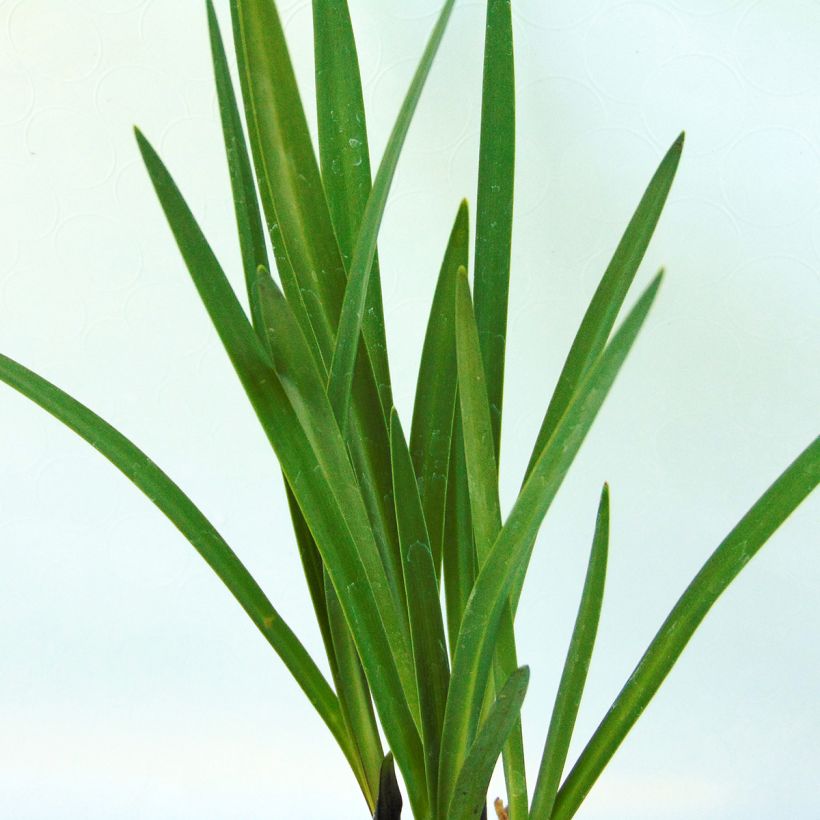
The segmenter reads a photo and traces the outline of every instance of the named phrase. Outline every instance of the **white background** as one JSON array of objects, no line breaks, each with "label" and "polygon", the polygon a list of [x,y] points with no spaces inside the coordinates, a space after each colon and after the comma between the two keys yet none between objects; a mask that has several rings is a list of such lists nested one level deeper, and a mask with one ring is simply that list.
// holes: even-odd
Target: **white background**
[{"label": "white background", "polygon": [[[524,716],[532,784],[581,585],[600,483],[612,483],[613,523],[610,572],[601,626],[572,756],[594,728],[669,608],[710,551],[769,483],[817,432],[820,293],[820,4],[806,0],[662,0],[635,2],[514,0],[519,118],[517,197],[502,471],[505,508],[512,502],[554,380],[597,280],[661,154],[683,126],[689,134],[678,178],[634,292],[664,263],[669,274],[648,325],[550,515],[534,557],[519,617],[519,655],[533,670]],[[216,523],[314,654],[321,654],[274,460],[211,331],[138,160],[130,125],[138,123],[164,156],[238,287],[241,279],[208,54],[204,2],[181,0],[7,0],[0,2],[0,349],[62,385],[118,426],[166,468]],[[190,546],[108,463],[27,401],[3,387],[0,400],[0,816],[19,818],[363,818],[364,806],[340,754],[276,657]],[[808,818],[820,816],[818,545],[816,496],[795,514],[723,598],[578,815],[585,818]],[[407,143],[381,235],[382,269],[397,405],[408,424],[419,351],[440,257],[460,197],[474,199],[484,4],[460,1]],[[350,0],[361,52],[373,152],[378,157],[440,0]],[[312,94],[310,4],[281,2],[301,83]],[[218,8],[228,35],[226,1]]]}]

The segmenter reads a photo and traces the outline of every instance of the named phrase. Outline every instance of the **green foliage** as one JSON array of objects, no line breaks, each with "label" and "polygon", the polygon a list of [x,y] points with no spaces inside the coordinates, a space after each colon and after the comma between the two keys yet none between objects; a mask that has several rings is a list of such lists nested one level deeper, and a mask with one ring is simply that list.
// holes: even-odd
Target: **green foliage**
[{"label": "green foliage", "polygon": [[820,439],[813,440],[721,543],[676,604],[570,772],[561,782],[598,627],[609,546],[609,490],[602,493],[584,590],[554,707],[531,808],[528,804],[520,711],[530,672],[517,661],[514,614],[539,529],[647,318],[663,277],[659,274],[614,328],[671,188],[683,146],[683,134],[672,145],[652,178],[597,288],[558,378],[517,499],[505,520],[499,503],[498,478],[514,180],[514,67],[510,0],[487,0],[473,300],[468,279],[469,221],[466,201],[458,209],[432,300],[408,444],[392,400],[377,252],[378,234],[400,153],[455,2],[444,2],[373,179],[353,26],[345,0],[313,0],[319,157],[315,153],[274,0],[230,0],[244,118],[240,113],[214,8],[207,0],[210,41],[249,311],[245,311],[172,177],[146,138],[137,130],[138,148],[195,287],[281,466],[296,540],[333,680],[332,687],[238,558],[192,501],[137,447],[90,410],[24,367],[0,355],[0,379],[44,408],[100,451],[166,515],[215,571],[283,661],[328,728],[350,765],[371,813],[383,820],[400,816],[402,800],[392,762],[398,763],[414,816],[423,820],[466,820],[483,816],[491,773],[502,753],[511,819],[570,819],[659,687],[712,605],[768,538],[820,481]]}]

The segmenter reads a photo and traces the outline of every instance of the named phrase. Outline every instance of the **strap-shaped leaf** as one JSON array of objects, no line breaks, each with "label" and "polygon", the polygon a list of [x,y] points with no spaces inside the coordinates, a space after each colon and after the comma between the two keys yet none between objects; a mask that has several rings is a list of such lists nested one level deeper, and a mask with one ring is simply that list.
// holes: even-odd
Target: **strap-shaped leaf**
[{"label": "strap-shaped leaf", "polygon": [[560,790],[552,816],[556,820],[571,818],[624,738],[646,708],[708,612],[723,592],[785,520],[820,483],[820,437],[816,437],[763,494],[711,555],[673,608],[579,758]]},{"label": "strap-shaped leaf", "polygon": [[[403,683],[397,672],[397,658],[404,658],[409,698],[413,695],[414,680],[408,638],[402,638],[400,629],[394,635],[396,655],[385,631],[380,607],[388,618],[396,611],[384,586],[373,588],[358,551],[367,551],[372,534],[365,523],[357,520],[360,503],[340,504],[337,492],[352,493],[356,480],[345,486],[331,482],[324,471],[316,469],[320,454],[315,452],[305,433],[266,352],[247,319],[216,258],[162,162],[144,137],[137,131],[139,146],[161,203],[197,290],[266,434],[271,443],[330,574],[357,645],[387,737],[399,760],[412,798],[418,796],[422,808],[426,800],[421,743],[413,729],[414,719],[406,716],[407,705]],[[363,539],[357,543],[350,527]],[[369,565],[376,578],[375,561]]]},{"label": "strap-shaped leaf", "polygon": [[[512,227],[515,151],[515,92],[513,38],[510,0],[487,0],[477,203],[474,287],[475,310],[486,376],[496,457],[499,462]],[[513,817],[517,816],[515,805],[511,805]]]},{"label": "strap-shaped leaf", "polygon": [[[482,567],[502,525],[498,485],[498,474],[488,396],[477,327],[465,269],[460,268],[456,289],[456,329],[459,394],[467,478],[478,569]],[[510,807],[513,815],[527,816],[527,788],[521,722],[517,721],[504,748],[504,769]],[[495,684],[500,687],[518,666],[512,616],[507,605],[501,617],[494,667]]]},{"label": "strap-shaped leaf", "polygon": [[451,658],[454,653],[464,611],[475,581],[477,570],[467,478],[460,408],[457,400],[453,425],[452,445],[448,478],[444,528],[443,561],[442,567],[445,586],[448,636]]},{"label": "strap-shaped leaf", "polygon": [[303,294],[305,303],[318,340],[328,361],[345,282],[344,266],[336,240],[299,92],[279,16],[272,0],[231,0],[239,67],[244,74],[243,93],[249,130],[257,146],[256,156],[261,165],[257,170],[260,185],[273,205],[285,252]]},{"label": "strap-shaped leaf", "polygon": [[388,753],[382,763],[380,775],[380,784],[377,805],[373,820],[400,820],[401,812],[403,803],[395,773],[392,753]]},{"label": "strap-shaped leaf", "polygon": [[[328,482],[345,513],[361,564],[369,581],[403,681],[408,702],[417,701],[417,691],[409,634],[405,633],[404,622],[398,615],[404,601],[394,588],[395,579],[386,572],[368,524],[368,520],[346,452],[344,442],[308,348],[288,303],[269,276],[260,276],[257,284],[264,321],[264,328],[269,340],[274,366],[284,390],[320,465],[328,477]],[[345,593],[337,591],[342,599]],[[403,579],[399,570],[398,580]]]},{"label": "strap-shaped leaf", "polygon": [[668,150],[645,191],[591,300],[566,359],[537,437],[527,470],[529,474],[569,404],[586,371],[604,348],[655,229],[675,176],[683,147],[684,137],[683,132]]},{"label": "strap-shaped leaf", "polygon": [[[352,540],[359,559],[354,588],[338,586],[338,577],[331,576],[337,596],[345,611],[352,637],[356,641],[378,709],[392,746],[402,760],[409,759],[415,768],[408,779],[412,803],[418,799],[414,789],[424,787],[424,763],[414,717],[419,711],[419,695],[410,638],[404,631],[404,621],[398,616],[402,600],[396,594],[381,562],[361,500],[357,500],[356,481],[347,458],[343,439],[307,345],[287,302],[269,277],[260,277],[258,284],[263,315],[277,374],[319,462],[327,473],[332,493],[338,493],[339,503],[350,523]],[[361,593],[356,590],[366,576],[383,629],[376,648],[365,644],[358,633],[360,627],[351,614],[354,607],[348,599]],[[386,683],[380,679],[386,671],[380,667],[387,661],[394,666]],[[373,651],[378,651],[381,658],[376,669],[367,661],[377,661]],[[330,571],[332,557],[325,557],[325,563]],[[395,674],[400,687],[397,692]]]},{"label": "strap-shaped leaf", "polygon": [[430,805],[434,805],[437,795],[440,738],[449,682],[449,667],[443,621],[441,614],[438,585],[429,544],[429,537],[410,455],[395,408],[391,414],[390,430],[394,488],[395,497],[401,501],[397,506],[398,527],[403,559],[404,578],[410,621],[414,660],[418,687],[428,790]]},{"label": "strap-shaped leaf", "polygon": [[[429,534],[436,572],[440,574],[448,475],[450,471],[450,455],[457,386],[454,322],[455,288],[457,271],[468,264],[469,220],[467,202],[462,200],[452,228],[439,274],[430,312],[421,358],[415,396],[410,441],[410,448]],[[448,539],[448,549],[452,551],[459,547],[454,541]]]},{"label": "strap-shaped leaf", "polygon": [[336,697],[303,646],[269,601],[257,583],[211,523],[174,482],[139,448],[99,416],[57,387],[13,360],[0,354],[0,379],[44,409],[89,443],[115,466],[162,511],[200,554],[223,582],[283,661],[328,727],[349,759],[350,747]]},{"label": "strap-shaped leaf", "polygon": [[403,145],[430,69],[442,39],[455,1],[446,0],[423,53],[390,135],[368,200],[354,247],[347,286],[341,312],[337,337],[330,369],[328,393],[341,428],[345,429],[351,395],[351,388],[373,258],[375,253],[378,234],[387,199]]},{"label": "strap-shaped leaf", "polygon": [[547,511],[582,444],[632,345],[655,297],[661,278],[660,274],[638,301],[597,362],[588,372],[524,486],[476,581],[464,614],[454,657],[442,739],[442,760],[449,754],[459,766],[464,759],[470,740],[470,727],[479,711],[487,684],[500,620],[516,574],[528,563],[536,534]]},{"label": "strap-shaped leaf", "polygon": [[520,722],[520,711],[526,692],[529,680],[529,667],[523,666],[514,671],[503,686],[480,728],[458,775],[449,808],[446,817],[450,820],[477,820],[486,808],[486,795],[492,773],[506,739],[515,724]]},{"label": "strap-shaped leaf", "polygon": [[283,474],[288,505],[298,549],[309,592],[327,656],[334,682],[338,675],[327,609],[324,585],[324,569],[321,556],[295,498]]},{"label": "strap-shaped leaf", "polygon": [[455,299],[457,365],[459,396],[474,535],[479,568],[483,565],[502,525],[498,485],[498,475],[485,375],[480,349],[478,333],[466,271],[462,266],[458,271]]},{"label": "strap-shaped leaf", "polygon": [[580,605],[558,689],[546,741],[530,813],[531,820],[550,820],[567,755],[589,667],[598,626],[603,597],[608,553],[609,529],[609,488],[604,484],[599,505],[594,536]]},{"label": "strap-shaped leaf", "polygon": [[[371,166],[358,57],[352,25],[346,0],[313,0],[313,17],[316,93],[319,135],[319,152],[322,177],[335,232],[346,267],[350,267],[353,250],[371,188]],[[383,307],[377,255],[374,256],[361,330],[366,340],[385,416],[393,405],[385,334]]]},{"label": "strap-shaped leaf", "polygon": [[254,327],[259,330],[261,320],[254,287],[258,265],[268,267],[268,262],[262,220],[259,208],[252,170],[222,38],[212,0],[207,0],[208,23],[217,94],[233,197],[236,221],[249,304]]},{"label": "strap-shaped leaf", "polygon": [[[234,35],[248,126],[262,200],[265,206],[283,288],[316,360],[323,372],[330,366],[347,279],[281,24],[273,0],[231,0]],[[353,384],[353,408],[348,443],[374,534],[386,565],[401,568],[393,502],[387,424],[369,356],[365,351],[357,358]]]},{"label": "strap-shaped leaf", "polygon": [[380,766],[384,756],[366,678],[351,635],[327,570],[322,571],[329,624],[332,633],[333,655],[336,660],[336,671],[334,680],[342,714],[348,731],[353,752],[357,759],[356,775],[371,812],[375,810],[378,791]]}]

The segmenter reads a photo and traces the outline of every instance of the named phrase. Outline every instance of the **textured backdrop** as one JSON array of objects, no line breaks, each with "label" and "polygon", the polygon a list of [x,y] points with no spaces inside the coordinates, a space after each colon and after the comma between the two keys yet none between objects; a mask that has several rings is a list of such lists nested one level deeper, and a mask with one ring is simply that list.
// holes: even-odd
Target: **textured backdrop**
[{"label": "textured backdrop", "polygon": [[[504,505],[514,498],[546,401],[587,301],[655,165],[681,127],[689,134],[680,173],[634,292],[663,264],[669,273],[654,313],[543,529],[520,610],[518,655],[534,669],[523,718],[533,780],[581,585],[600,484],[607,478],[614,494],[611,568],[599,637],[576,733],[579,743],[590,734],[674,600],[723,534],[816,432],[820,361],[820,3],[807,0],[514,1],[519,119],[517,195],[502,468]],[[199,305],[137,156],[130,125],[137,122],[160,149],[237,286],[241,280],[201,0],[5,0],[0,3],[0,349],[62,385],[130,435],[170,473],[217,524],[315,655],[321,654],[274,461]],[[364,807],[340,754],[283,668],[195,552],[95,451],[4,387],[0,398],[0,815],[22,819],[68,818],[362,818]],[[578,816],[633,820],[808,818],[819,816],[820,649],[818,497],[801,507],[720,602]],[[459,1],[400,164],[379,244],[398,411],[409,421],[419,351],[438,265],[458,200],[474,199],[479,117],[483,3]],[[440,0],[351,0],[364,77],[373,153],[378,157]],[[303,90],[312,94],[310,4],[280,1]],[[227,1],[217,6],[227,35]]]}]

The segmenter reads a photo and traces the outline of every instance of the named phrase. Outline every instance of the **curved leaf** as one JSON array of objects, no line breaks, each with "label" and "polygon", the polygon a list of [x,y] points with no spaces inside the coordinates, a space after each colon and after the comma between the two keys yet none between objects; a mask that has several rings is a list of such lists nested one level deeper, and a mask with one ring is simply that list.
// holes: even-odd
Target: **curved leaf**
[{"label": "curved leaf", "polygon": [[[500,441],[512,229],[515,152],[515,89],[511,0],[487,0],[477,202],[474,289],[475,311],[487,384],[496,461],[500,460]],[[516,817],[516,807],[513,803],[512,814]]]},{"label": "curved leaf", "polygon": [[436,576],[429,544],[429,538],[410,456],[397,413],[393,408],[390,421],[391,452],[395,496],[402,501],[397,507],[398,527],[403,559],[404,578],[411,631],[413,652],[419,698],[428,793],[431,806],[436,804],[440,738],[449,681],[449,665]]},{"label": "curved leaf", "polygon": [[351,395],[354,367],[364,313],[366,295],[380,226],[390,188],[409,127],[435,56],[441,43],[455,0],[447,0],[431,34],[387,142],[363,216],[352,254],[349,277],[339,320],[338,332],[329,374],[328,393],[341,429],[345,430]]},{"label": "curved leaf", "polygon": [[[490,409],[478,332],[465,271],[462,267],[459,273],[456,291],[456,329],[459,394],[467,478],[477,563],[480,571],[502,526],[498,484],[498,474]],[[504,750],[504,769],[512,816],[526,817],[528,808],[522,729],[520,721],[516,721]],[[505,606],[502,614],[494,665],[495,686],[501,686],[518,666],[512,616],[509,607]]]},{"label": "curved leaf", "polygon": [[350,758],[350,747],[336,697],[308,653],[268,600],[255,580],[210,522],[172,480],[140,449],[103,419],[54,385],[0,353],[0,379],[44,409],[88,442],[113,464],[156,505],[196,549],[227,587],[283,661],[329,728],[346,755]]},{"label": "curved leaf", "polygon": [[476,581],[464,614],[454,657],[442,739],[442,759],[448,756],[460,767],[470,742],[471,728],[479,711],[487,684],[500,620],[516,575],[528,564],[537,531],[631,348],[653,301],[660,283],[660,274],[639,300],[594,366],[590,369],[523,488]]},{"label": "curved leaf", "polygon": [[[322,179],[335,232],[346,267],[350,267],[354,243],[360,227],[371,187],[371,168],[364,105],[356,44],[346,0],[313,0],[313,17],[316,91],[319,137],[319,148]],[[362,332],[366,340],[385,416],[393,405],[385,334],[383,305],[377,257],[375,253],[362,323]]]},{"label": "curved leaf", "polygon": [[603,597],[608,551],[609,529],[609,489],[605,483],[601,496],[592,546],[580,605],[553,710],[530,812],[531,820],[550,820],[585,684],[597,631]]},{"label": "curved leaf", "polygon": [[[410,448],[429,534],[436,573],[440,575],[448,476],[451,471],[450,458],[457,383],[454,324],[455,285],[458,268],[468,263],[469,215],[466,201],[461,201],[450,235],[435,290],[423,346],[416,389],[410,439]],[[450,540],[447,547],[453,551],[458,546]]]},{"label": "curved leaf", "polygon": [[708,612],[719,597],[763,545],[794,510],[820,483],[820,437],[816,437],[752,507],[712,554],[673,608],[560,789],[552,816],[553,820],[565,820],[572,817],[606,765],[659,688]]},{"label": "curved leaf", "polygon": [[623,235],[586,311],[562,370],[537,437],[527,470],[528,476],[570,402],[585,373],[604,348],[659,219],[677,170],[684,142],[682,132],[665,155],[645,191]]},{"label": "curved leaf", "polygon": [[486,808],[486,795],[490,779],[502,747],[514,725],[520,722],[520,711],[526,692],[529,680],[529,668],[525,666],[514,671],[501,689],[479,730],[457,777],[452,799],[446,817],[450,820],[477,820]]}]

